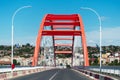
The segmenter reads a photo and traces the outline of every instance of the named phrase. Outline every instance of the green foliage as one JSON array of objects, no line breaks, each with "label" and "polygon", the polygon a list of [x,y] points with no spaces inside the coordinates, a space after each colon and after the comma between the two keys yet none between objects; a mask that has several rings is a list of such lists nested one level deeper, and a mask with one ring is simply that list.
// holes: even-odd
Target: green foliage
[{"label": "green foliage", "polygon": [[24,52],[28,52],[32,49],[28,48],[22,49]]},{"label": "green foliage", "polygon": [[94,63],[95,64],[97,65],[98,63],[98,59],[96,57]]},{"label": "green foliage", "polygon": [[4,50],[4,46],[2,44],[0,47],[0,50]]},{"label": "green foliage", "polygon": [[25,45],[28,47],[30,47],[30,44],[28,43]]},{"label": "green foliage", "polygon": [[16,61],[18,60],[14,59],[13,60],[13,64],[18,65],[20,65],[20,63]]},{"label": "green foliage", "polygon": [[94,62],[92,63],[91,61],[90,64],[94,66],[98,65],[98,58],[95,58]]},{"label": "green foliage", "polygon": [[[102,54],[109,53],[115,53],[120,51],[120,46],[108,45],[110,46],[102,46],[102,51],[103,49]],[[92,54],[99,54],[99,50],[95,47],[88,46],[88,51],[90,60],[92,58],[98,58],[96,56],[92,56]],[[112,61],[111,63],[107,63],[104,65],[108,65],[112,66],[115,65],[113,66],[117,65],[120,65],[120,61],[116,60]],[[97,62],[97,61],[92,64],[91,60],[90,63],[92,65],[98,65],[96,64]]]},{"label": "green foliage", "polygon": [[57,57],[60,58],[68,58],[72,56],[71,54],[57,54]]},{"label": "green foliage", "polygon": [[111,66],[115,66],[120,65],[120,61],[119,61],[116,59],[107,65]]},{"label": "green foliage", "polygon": [[116,65],[118,65],[118,60],[116,58],[114,61],[115,66]]},{"label": "green foliage", "polygon": [[17,60],[15,58],[13,61],[13,64],[17,65],[15,64],[17,64]]},{"label": "green foliage", "polygon": [[92,61],[90,60],[89,59],[89,64],[92,65]]}]

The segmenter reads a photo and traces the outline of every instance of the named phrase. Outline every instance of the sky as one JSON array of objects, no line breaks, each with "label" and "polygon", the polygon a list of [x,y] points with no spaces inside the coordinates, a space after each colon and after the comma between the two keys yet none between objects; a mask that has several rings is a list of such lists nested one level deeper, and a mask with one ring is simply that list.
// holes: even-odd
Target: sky
[{"label": "sky", "polygon": [[33,6],[30,8],[25,8],[21,10],[15,15],[14,20],[14,44],[18,43],[20,44],[24,44],[29,43],[33,45],[35,45],[36,38],[39,30],[41,21],[45,14],[80,14],[82,18],[85,30],[87,41],[87,45],[94,45],[95,43],[99,44],[99,23],[98,18],[96,15],[96,14],[89,10],[84,10],[79,7],[88,7],[93,9],[97,11],[101,18],[102,22],[102,45],[120,45],[120,34],[119,36],[120,28],[120,0],[0,0],[0,45],[11,45],[11,33],[12,21],[12,17],[16,10],[21,7],[26,6]]}]

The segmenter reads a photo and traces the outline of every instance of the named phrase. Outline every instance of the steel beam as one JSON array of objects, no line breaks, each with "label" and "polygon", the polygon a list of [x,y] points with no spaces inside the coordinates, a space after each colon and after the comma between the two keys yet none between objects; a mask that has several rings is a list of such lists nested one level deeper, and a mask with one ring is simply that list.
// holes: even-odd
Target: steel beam
[{"label": "steel beam", "polygon": [[40,51],[40,47],[42,39],[42,32],[44,28],[44,24],[46,16],[47,16],[46,14],[45,17],[44,17],[40,26],[40,27],[37,38],[36,43],[36,44],[33,57],[32,66],[37,66],[38,60],[38,55]]},{"label": "steel beam", "polygon": [[85,35],[84,26],[82,22],[82,19],[80,15],[78,15],[80,23],[81,31],[82,35],[81,36],[82,40],[82,44],[84,56],[84,66],[89,66],[88,51],[87,48],[86,38]]},{"label": "steel beam", "polygon": [[70,25],[66,25],[68,26],[64,25],[65,26],[61,25],[63,26],[54,25],[53,28],[54,29],[74,29],[74,27]]},{"label": "steel beam", "polygon": [[48,17],[47,15],[46,20],[69,20],[78,21],[79,19],[77,15],[78,14],[68,15],[58,15],[48,14]]},{"label": "steel beam", "polygon": [[81,24],[78,22],[45,22],[44,25],[47,26],[60,25],[70,25],[79,26]]},{"label": "steel beam", "polygon": [[57,30],[43,30],[42,33],[42,35],[47,36],[80,36],[81,35],[81,31],[79,30],[71,30],[67,31],[59,30],[55,31]]}]

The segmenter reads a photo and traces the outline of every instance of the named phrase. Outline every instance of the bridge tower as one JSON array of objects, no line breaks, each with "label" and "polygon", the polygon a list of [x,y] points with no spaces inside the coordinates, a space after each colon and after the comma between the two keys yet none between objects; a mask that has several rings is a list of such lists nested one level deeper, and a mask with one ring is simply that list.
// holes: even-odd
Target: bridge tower
[{"label": "bridge tower", "polygon": [[[54,63],[56,66],[56,54],[72,54],[72,64],[73,62],[73,57],[74,53],[73,55],[74,38],[76,36],[81,36],[82,45],[84,56],[84,66],[89,66],[88,52],[87,49],[86,40],[85,36],[84,27],[83,25],[81,16],[79,14],[63,15],[48,14],[46,15],[45,15],[40,26],[40,27],[37,38],[36,43],[34,54],[33,59],[32,66],[36,66],[38,61],[38,55],[40,51],[40,47],[42,40],[42,36],[52,36],[54,49]],[[55,51],[55,47],[58,46],[71,46],[72,48],[72,50],[70,51]],[[56,44],[55,41],[58,40],[72,40],[72,44]],[[55,36],[70,36],[73,38],[58,38]],[[52,27],[51,28],[51,30],[46,30],[43,28],[48,26]],[[79,27],[80,29],[81,30],[77,30],[74,28]],[[60,30],[57,30],[58,29]]]}]

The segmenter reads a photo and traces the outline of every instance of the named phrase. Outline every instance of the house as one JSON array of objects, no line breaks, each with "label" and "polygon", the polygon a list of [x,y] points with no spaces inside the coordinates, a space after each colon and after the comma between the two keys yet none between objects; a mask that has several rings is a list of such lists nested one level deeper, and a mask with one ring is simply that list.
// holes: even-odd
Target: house
[{"label": "house", "polygon": [[83,56],[83,54],[77,53],[75,53],[73,59],[73,66],[78,66],[83,65],[84,61]]}]

